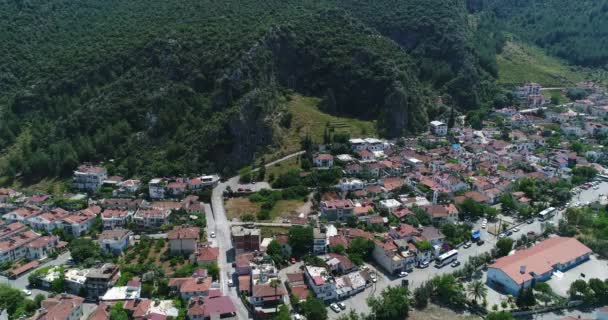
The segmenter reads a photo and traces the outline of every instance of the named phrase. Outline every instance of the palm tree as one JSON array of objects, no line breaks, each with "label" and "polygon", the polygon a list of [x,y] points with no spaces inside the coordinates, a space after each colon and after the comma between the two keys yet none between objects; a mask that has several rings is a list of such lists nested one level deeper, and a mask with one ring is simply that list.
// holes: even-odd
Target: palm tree
[{"label": "palm tree", "polygon": [[467,289],[468,294],[472,296],[474,301],[477,302],[478,299],[485,299],[488,290],[482,281],[478,280],[476,280],[468,284]]},{"label": "palm tree", "polygon": [[[269,285],[273,288],[274,288],[275,292],[275,297],[277,294],[277,290],[280,285],[281,285],[280,280],[275,278],[271,280]],[[278,303],[275,307],[275,313],[278,313],[278,308],[279,304]]]}]

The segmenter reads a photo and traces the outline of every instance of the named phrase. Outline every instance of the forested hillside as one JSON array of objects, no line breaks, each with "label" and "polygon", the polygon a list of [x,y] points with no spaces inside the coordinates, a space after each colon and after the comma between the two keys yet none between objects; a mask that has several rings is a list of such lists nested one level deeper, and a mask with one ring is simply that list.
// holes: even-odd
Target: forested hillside
[{"label": "forested hillside", "polygon": [[522,39],[533,43],[545,49],[548,53],[567,60],[574,64],[594,67],[605,66],[608,62],[608,0],[579,0],[575,1],[553,0],[512,0],[508,1],[496,0],[468,0],[469,9],[476,12],[484,11],[489,14],[498,27],[506,31],[512,32]]},{"label": "forested hillside", "polygon": [[[453,106],[463,111],[482,107],[494,94],[496,35],[470,20],[463,0],[362,1],[228,0],[224,1],[96,0],[71,1],[9,0],[0,5],[0,50],[4,53],[0,65],[0,106],[2,114],[0,129],[0,175],[9,180],[15,177],[29,182],[43,177],[68,175],[78,162],[114,160],[109,165],[113,173],[125,175],[165,175],[215,171],[227,172],[250,162],[256,153],[263,152],[273,145],[273,131],[278,126],[289,127],[289,113],[279,98],[291,92],[322,98],[320,106],[324,111],[337,115],[377,120],[379,132],[388,137],[417,132],[425,128],[427,121]],[[435,100],[440,94],[447,106],[435,106]]]}]

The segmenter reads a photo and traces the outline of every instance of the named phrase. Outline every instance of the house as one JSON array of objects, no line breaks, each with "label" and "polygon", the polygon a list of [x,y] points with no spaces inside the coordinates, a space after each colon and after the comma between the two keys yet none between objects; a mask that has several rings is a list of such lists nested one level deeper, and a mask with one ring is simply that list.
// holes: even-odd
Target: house
[{"label": "house", "polygon": [[86,275],[85,288],[87,295],[87,299],[92,300],[96,300],[101,297],[106,293],[108,289],[114,286],[120,275],[118,266],[114,264],[110,263],[106,263],[99,267],[89,269],[89,271]]},{"label": "house", "polygon": [[18,221],[13,223],[0,227],[0,263],[8,261],[16,261],[20,259],[26,259],[35,260],[43,258],[55,248],[59,243],[57,238],[53,236],[42,237]]},{"label": "house", "polygon": [[431,121],[430,124],[430,131],[434,134],[438,136],[443,136],[447,135],[448,127],[446,123],[439,121]]},{"label": "house", "polygon": [[331,271],[337,272],[341,274],[347,274],[357,269],[356,265],[346,256],[335,253],[330,253],[326,256],[325,263],[330,267]]},{"label": "house", "polygon": [[420,234],[421,234],[420,238],[427,241],[431,243],[432,246],[439,246],[443,245],[445,237],[441,232],[440,230],[432,226],[426,226],[421,228]]},{"label": "house", "polygon": [[343,199],[332,199],[334,200],[322,201],[321,204],[321,209],[322,217],[330,221],[334,221],[345,222],[349,217],[353,215],[354,203],[349,199],[341,200]]},{"label": "house", "polygon": [[189,180],[187,183],[187,188],[190,190],[199,190],[205,187],[214,187],[219,183],[220,179],[221,178],[217,175],[203,175]]},{"label": "house", "polygon": [[295,297],[301,302],[306,300],[310,293],[306,284],[303,272],[297,272],[293,273],[286,273],[287,279],[286,283],[289,289],[291,294]]},{"label": "house", "polygon": [[337,296],[336,287],[335,282],[326,268],[322,267],[318,267],[307,265],[304,270],[305,279],[309,287],[317,298],[322,300],[325,302],[336,300]]},{"label": "house", "polygon": [[93,225],[98,215],[101,211],[101,208],[98,206],[91,206],[91,207],[75,212],[63,218],[64,230],[69,231],[76,237],[78,237],[88,232]]},{"label": "house", "polygon": [[161,178],[155,178],[150,180],[148,184],[149,192],[149,197],[152,199],[164,199],[165,197],[165,188],[167,184],[167,179]]},{"label": "house", "polygon": [[403,239],[409,242],[414,240],[414,238],[421,235],[421,230],[411,225],[403,223],[401,223],[397,227],[389,229],[389,234],[391,238],[396,239]]},{"label": "house", "polygon": [[366,149],[362,150],[357,152],[362,162],[363,161],[374,161],[375,159],[375,158],[374,154],[370,151]]},{"label": "house", "polygon": [[59,246],[60,242],[58,238],[54,236],[42,236],[30,242],[26,245],[27,251],[27,258],[31,260],[37,260],[42,259],[48,256],[52,252],[56,250]]},{"label": "house", "polygon": [[2,216],[3,220],[7,221],[9,223],[16,222],[20,222],[24,224],[28,224],[28,222],[34,217],[42,213],[42,211],[39,207],[33,206],[26,206],[24,207],[20,207],[7,213]]},{"label": "house", "polygon": [[353,151],[359,151],[363,150],[367,148],[367,145],[365,140],[358,138],[354,138],[356,139],[349,139],[349,142]]},{"label": "house", "polygon": [[145,299],[135,299],[127,300],[123,307],[125,309],[132,319],[136,320],[153,319],[167,319],[168,317],[175,318],[179,315],[179,310],[174,305],[173,300],[152,300],[143,298]]},{"label": "house", "polygon": [[392,240],[386,240],[382,241],[378,240],[374,240],[374,248],[372,252],[372,256],[377,263],[384,269],[391,274],[395,274],[406,270],[406,258],[400,254],[397,247]]},{"label": "house", "polygon": [[328,241],[327,236],[326,230],[323,226],[323,228],[314,228],[313,233],[313,253],[318,254],[322,254],[327,252]]},{"label": "house", "polygon": [[196,263],[199,265],[204,265],[213,263],[217,262],[219,255],[219,248],[215,247],[205,246],[200,246],[197,253],[196,254]]},{"label": "house", "polygon": [[149,228],[157,228],[163,225],[168,223],[168,219],[171,212],[171,210],[167,209],[138,209],[133,218],[134,222],[140,227]]},{"label": "house", "polygon": [[141,294],[141,283],[137,280],[132,280],[127,282],[127,286],[114,286],[108,289],[104,295],[99,299],[107,303],[122,302],[126,302],[132,300],[136,300],[140,298]]},{"label": "house", "polygon": [[382,208],[387,210],[391,213],[396,210],[401,206],[401,203],[398,201],[394,199],[386,199],[384,200],[380,200],[379,204],[381,209]]},{"label": "house", "polygon": [[104,230],[105,229],[113,229],[119,227],[125,227],[127,223],[132,217],[132,211],[120,209],[107,209],[102,212],[101,217]]},{"label": "house", "polygon": [[266,318],[271,318],[277,311],[279,305],[284,304],[284,296],[286,292],[282,285],[279,283],[278,287],[274,287],[269,284],[261,284],[253,286],[250,302],[254,309],[255,317]]},{"label": "house", "polygon": [[211,288],[212,283],[212,279],[209,277],[188,277],[186,278],[171,278],[169,281],[169,288],[174,292],[179,294],[181,298],[186,300],[192,297],[203,296],[208,296]]},{"label": "house", "polygon": [[439,222],[443,222],[456,223],[458,219],[458,209],[452,204],[447,205],[430,205],[422,207],[421,208],[430,215],[433,220]]},{"label": "house", "polygon": [[329,168],[333,166],[333,162],[334,158],[331,154],[318,154],[313,158],[313,162],[316,167],[323,168]]},{"label": "house", "polygon": [[98,242],[100,246],[102,251],[116,255],[120,254],[129,246],[130,238],[133,234],[130,230],[126,229],[114,229],[103,231],[98,237]]},{"label": "house", "polygon": [[170,249],[171,254],[190,254],[196,251],[200,235],[200,227],[182,226],[175,226],[172,230],[168,232],[167,237],[169,241]]},{"label": "house", "polygon": [[100,166],[96,166],[85,164],[78,167],[73,174],[73,186],[77,189],[88,191],[97,191],[108,177],[106,169]]},{"label": "house", "polygon": [[44,299],[41,303],[41,308],[37,310],[33,317],[28,318],[31,320],[78,320],[82,317],[83,313],[82,307],[84,302],[84,298],[69,294],[62,293],[51,298]]},{"label": "house", "polygon": [[235,248],[236,254],[240,254],[245,252],[258,251],[260,250],[261,237],[261,233],[260,229],[256,228],[248,228],[244,226],[232,226],[231,231],[231,235],[234,248]]},{"label": "house", "polygon": [[213,296],[203,297],[192,297],[189,301],[187,314],[190,320],[201,320],[224,319],[236,319],[236,308],[230,297],[218,295]]},{"label": "house", "polygon": [[339,183],[338,186],[342,192],[344,192],[362,190],[365,188],[365,183],[362,181],[358,179],[352,179],[342,178]]},{"label": "house", "polygon": [[520,250],[511,255],[500,258],[493,264],[489,266],[487,276],[487,283],[492,286],[508,294],[517,295],[521,288],[526,288],[531,286],[534,281],[545,281],[550,279],[553,273],[557,271],[564,272],[588,260],[592,251],[587,247],[574,238],[562,237],[556,236],[543,241],[530,248]]},{"label": "house", "polygon": [[114,190],[113,189],[112,195],[115,197],[124,197],[133,195],[137,193],[141,186],[141,180],[130,179],[124,181],[118,182],[117,186],[118,188]]},{"label": "house", "polygon": [[26,220],[27,224],[34,229],[39,230],[43,230],[50,233],[55,229],[63,229],[63,218],[71,214],[72,213],[60,208],[56,208],[51,210],[44,212],[38,215],[32,216]]}]

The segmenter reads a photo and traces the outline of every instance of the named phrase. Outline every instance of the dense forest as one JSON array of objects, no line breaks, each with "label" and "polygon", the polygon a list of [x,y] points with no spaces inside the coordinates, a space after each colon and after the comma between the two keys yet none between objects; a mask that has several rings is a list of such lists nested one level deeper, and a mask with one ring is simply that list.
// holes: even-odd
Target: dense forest
[{"label": "dense forest", "polygon": [[514,34],[523,40],[531,42],[545,49],[548,53],[565,59],[574,64],[593,67],[605,67],[608,63],[608,0],[581,0],[575,1],[553,0],[512,0],[508,1],[494,0],[468,0],[467,4],[469,9],[474,12],[485,12],[500,29]]},{"label": "dense forest", "polygon": [[291,91],[322,98],[320,107],[332,114],[377,120],[382,133],[387,136],[415,133],[424,129],[429,118],[446,111],[446,106],[436,106],[436,98],[441,95],[444,103],[465,111],[482,106],[493,95],[492,63],[480,63],[481,55],[476,49],[476,30],[470,27],[464,1],[317,1],[266,1],[252,0],[204,1],[97,1],[93,0],[71,1],[11,0],[3,3],[0,12],[0,48],[5,54],[0,62],[0,105],[1,109],[0,146],[4,151],[0,163],[1,176],[32,181],[43,177],[68,175],[78,163],[85,161],[110,161],[113,173],[126,175],[145,174],[167,175],[214,171],[227,172],[250,162],[254,155],[273,143],[273,129],[278,125],[289,126],[288,115],[279,101]]},{"label": "dense forest", "polygon": [[[417,133],[425,129],[429,119],[445,116],[452,107],[464,113],[490,106],[498,90],[495,79],[497,75],[496,56],[505,42],[498,25],[506,24],[516,32],[520,14],[515,8],[499,10],[492,0],[351,0],[347,1],[329,0],[301,1],[291,0],[162,1],[158,0],[105,1],[89,0],[76,1],[9,0],[0,4],[0,50],[4,53],[0,65],[0,176],[8,183],[16,177],[25,182],[32,182],[44,177],[69,175],[79,162],[105,162],[114,174],[147,176],[214,172],[227,173],[247,164],[274,144],[276,126],[289,127],[290,123],[284,97],[294,93],[322,98],[319,107],[331,114],[377,121],[378,131],[386,137]],[[590,9],[604,15],[603,7]]]}]

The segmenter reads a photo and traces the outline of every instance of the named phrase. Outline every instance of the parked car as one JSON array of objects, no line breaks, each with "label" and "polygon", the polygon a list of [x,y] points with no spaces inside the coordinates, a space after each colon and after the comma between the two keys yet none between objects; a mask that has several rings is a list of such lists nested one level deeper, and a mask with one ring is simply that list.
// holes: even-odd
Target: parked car
[{"label": "parked car", "polygon": [[427,261],[422,262],[419,266],[419,268],[425,268],[429,266],[429,262]]},{"label": "parked car", "polygon": [[32,294],[32,292],[30,290],[24,289],[21,291],[27,296],[31,296]]},{"label": "parked car", "polygon": [[501,238],[507,237],[506,236],[506,234],[504,233],[500,233],[498,237]]},{"label": "parked car", "polygon": [[342,302],[338,302],[340,303],[337,303],[338,307],[342,310],[345,310],[346,309],[346,305]]},{"label": "parked car", "polygon": [[467,242],[462,246],[466,249],[467,249],[471,247],[471,242]]},{"label": "parked car", "polygon": [[230,279],[227,281],[227,285],[230,287],[232,287],[234,284],[232,279]]},{"label": "parked car", "polygon": [[486,223],[483,223],[481,227],[483,228],[481,229],[486,229],[487,225]]},{"label": "parked car", "polygon": [[216,236],[215,232],[211,232],[210,235],[211,238],[215,238]]},{"label": "parked car", "polygon": [[408,272],[403,271],[399,273],[399,277],[404,277],[408,276]]},{"label": "parked car", "polygon": [[294,264],[296,263],[296,261],[295,257],[292,257],[291,259],[291,263]]},{"label": "parked car", "polygon": [[373,283],[376,283],[377,281],[377,276],[376,278],[375,274],[370,274],[370,278]]},{"label": "parked car", "polygon": [[511,230],[514,232],[518,232],[521,230],[517,227],[516,227]]},{"label": "parked car", "polygon": [[513,233],[513,231],[509,230],[506,235],[509,236],[511,236]]},{"label": "parked car", "polygon": [[528,236],[532,236],[536,234],[535,231],[528,231],[527,234]]},{"label": "parked car", "polygon": [[303,320],[305,319],[303,315],[299,314],[294,314],[294,319],[297,320]]},{"label": "parked car", "polygon": [[334,312],[339,313],[341,310],[339,306],[335,303],[331,303],[333,304],[330,304],[330,307]]},{"label": "parked car", "polygon": [[454,267],[458,267],[461,263],[460,261],[454,261],[451,265],[451,267],[456,268]]},{"label": "parked car", "polygon": [[529,219],[525,222],[528,224],[532,224],[534,221],[534,219]]},{"label": "parked car", "polygon": [[479,240],[478,242],[477,240],[477,245],[480,246],[481,246],[486,242],[483,240]]}]

